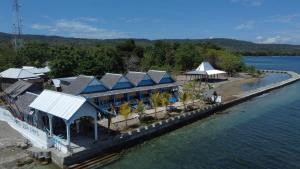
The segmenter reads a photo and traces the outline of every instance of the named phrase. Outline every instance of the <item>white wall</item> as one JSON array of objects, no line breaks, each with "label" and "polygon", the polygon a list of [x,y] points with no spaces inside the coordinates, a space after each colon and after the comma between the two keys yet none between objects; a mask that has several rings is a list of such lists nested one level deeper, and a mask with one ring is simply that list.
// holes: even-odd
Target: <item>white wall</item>
[{"label": "white wall", "polygon": [[30,140],[33,145],[34,146],[42,149],[46,149],[50,147],[52,142],[48,141],[48,137],[46,133],[43,131],[24,122],[20,120],[13,117],[9,111],[1,107],[0,108],[0,120],[3,121],[7,122],[10,126],[16,130],[22,135],[29,140]]}]

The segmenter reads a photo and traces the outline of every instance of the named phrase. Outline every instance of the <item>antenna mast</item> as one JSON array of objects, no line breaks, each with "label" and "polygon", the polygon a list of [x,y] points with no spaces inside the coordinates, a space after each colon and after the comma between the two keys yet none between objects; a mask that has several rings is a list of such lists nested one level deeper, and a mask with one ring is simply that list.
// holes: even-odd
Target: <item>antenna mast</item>
[{"label": "antenna mast", "polygon": [[23,46],[23,42],[21,38],[22,32],[22,20],[20,14],[20,9],[21,5],[19,4],[19,0],[12,0],[13,2],[12,6],[13,12],[13,33],[12,31],[13,37],[13,45],[15,50],[17,50],[21,47]]}]

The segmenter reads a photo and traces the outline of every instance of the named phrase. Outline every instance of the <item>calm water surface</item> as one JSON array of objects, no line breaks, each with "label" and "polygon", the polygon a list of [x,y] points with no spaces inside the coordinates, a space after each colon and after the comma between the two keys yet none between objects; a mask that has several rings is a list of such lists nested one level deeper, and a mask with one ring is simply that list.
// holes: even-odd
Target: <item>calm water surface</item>
[{"label": "calm water surface", "polygon": [[[300,167],[300,82],[294,84],[273,92],[267,95],[256,98],[227,110],[221,114],[215,115],[152,140],[148,141],[129,150],[122,159],[108,166],[103,169],[228,169],[242,169],[246,168],[269,169],[296,169]],[[253,65],[261,69],[271,69],[292,70],[300,72],[300,57],[245,57],[246,63]]]}]

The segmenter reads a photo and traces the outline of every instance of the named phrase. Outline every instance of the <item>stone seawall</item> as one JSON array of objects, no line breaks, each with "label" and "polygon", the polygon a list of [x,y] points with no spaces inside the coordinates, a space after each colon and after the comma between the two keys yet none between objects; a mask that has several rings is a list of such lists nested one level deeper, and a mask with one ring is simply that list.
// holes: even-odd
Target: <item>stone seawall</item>
[{"label": "stone seawall", "polygon": [[243,102],[252,98],[263,94],[298,81],[300,77],[297,73],[288,71],[281,71],[265,70],[262,72],[279,73],[286,73],[290,75],[290,78],[287,80],[269,85],[255,90],[248,91],[236,96],[234,100],[220,104],[216,104],[207,106],[203,108],[190,112],[186,112],[174,117],[154,123],[150,125],[141,127],[129,132],[114,136],[109,141],[96,143],[93,147],[83,151],[62,158],[54,154],[52,155],[53,161],[55,161],[59,167],[64,167],[69,166],[74,164],[79,163],[94,157],[103,155],[121,150],[135,145],[140,143],[144,141],[158,136],[170,131],[189,124],[194,121],[207,117],[216,112],[225,109]]}]

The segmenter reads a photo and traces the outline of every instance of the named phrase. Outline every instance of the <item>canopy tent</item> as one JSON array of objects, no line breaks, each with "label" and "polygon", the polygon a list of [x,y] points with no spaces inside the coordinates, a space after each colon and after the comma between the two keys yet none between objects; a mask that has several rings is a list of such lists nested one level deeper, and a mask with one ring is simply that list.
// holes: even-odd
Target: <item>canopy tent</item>
[{"label": "canopy tent", "polygon": [[208,62],[202,62],[198,68],[196,70],[185,73],[188,75],[209,75],[207,76],[213,75],[224,74],[227,72],[220,70],[218,70],[212,67],[212,65]]}]

